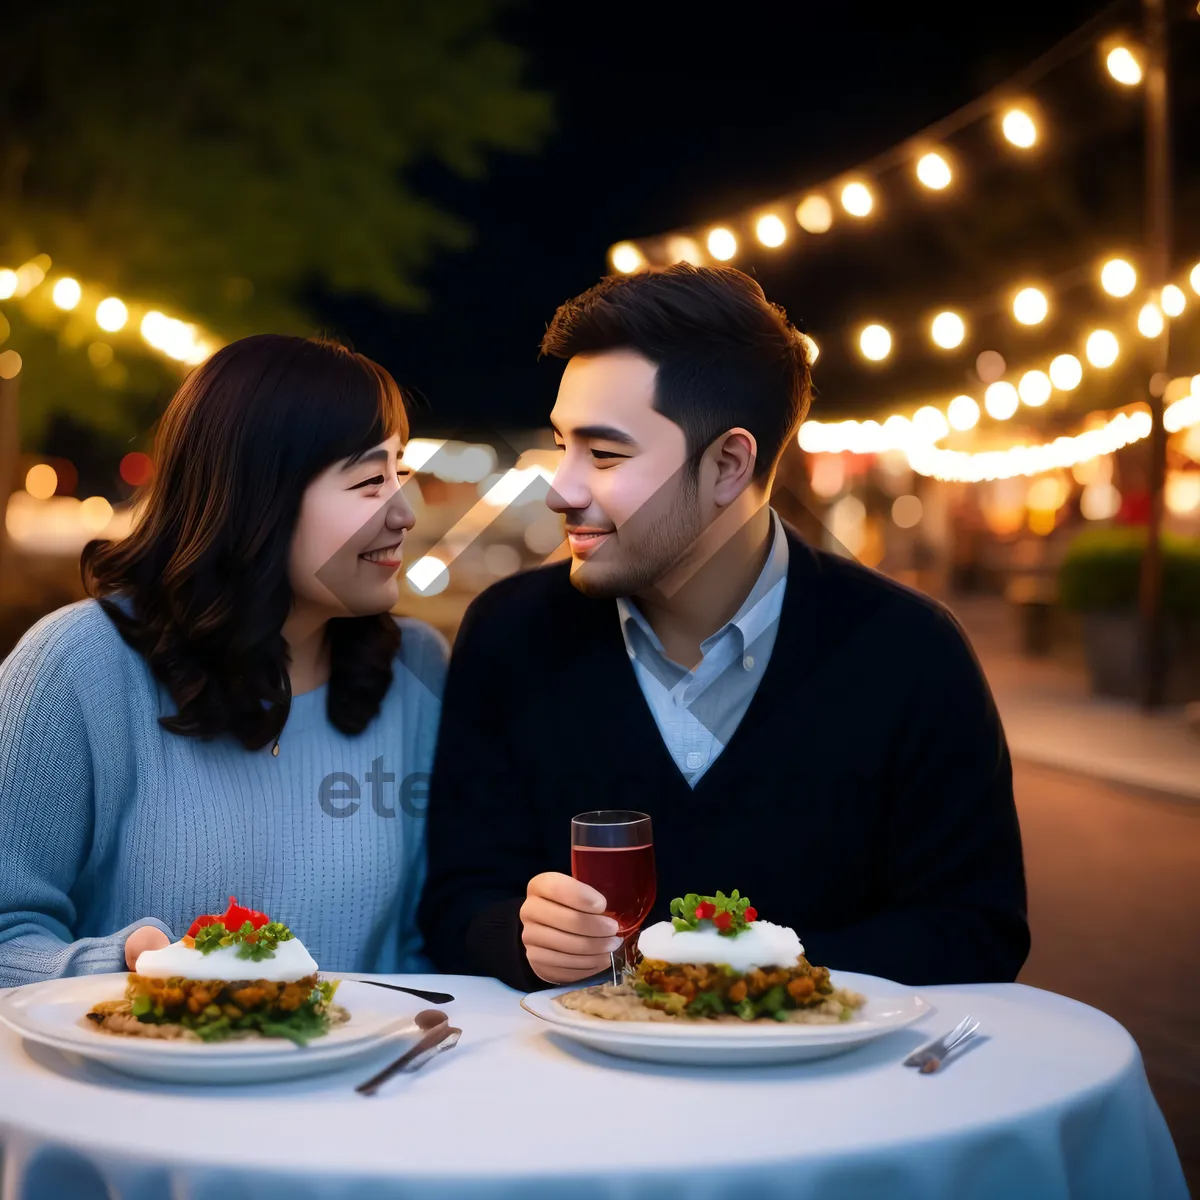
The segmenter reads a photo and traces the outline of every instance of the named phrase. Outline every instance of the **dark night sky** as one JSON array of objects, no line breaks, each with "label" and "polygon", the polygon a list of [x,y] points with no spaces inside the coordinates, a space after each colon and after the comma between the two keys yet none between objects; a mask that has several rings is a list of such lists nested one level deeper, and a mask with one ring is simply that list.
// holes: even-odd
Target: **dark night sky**
[{"label": "dark night sky", "polygon": [[[539,336],[557,303],[590,285],[606,269],[605,252],[612,241],[711,219],[850,167],[920,129],[1018,70],[1098,10],[1097,2],[1016,0],[999,7],[752,2],[710,7],[618,0],[582,9],[556,0],[527,0],[504,17],[505,33],[529,52],[528,79],[555,97],[556,129],[538,155],[493,158],[487,180],[466,183],[432,172],[421,184],[475,227],[475,244],[465,252],[443,254],[424,278],[431,300],[425,313],[399,316],[356,301],[330,304],[324,313],[332,325],[426,396],[431,410],[417,418],[417,432],[478,425],[506,429],[546,423],[559,370],[536,359]],[[847,236],[807,282],[802,261],[760,274],[770,296],[782,300],[802,329],[836,328],[854,286],[870,276],[864,255],[887,256],[885,232],[856,248]],[[1091,85],[1107,105],[1113,88],[1097,78]]]}]

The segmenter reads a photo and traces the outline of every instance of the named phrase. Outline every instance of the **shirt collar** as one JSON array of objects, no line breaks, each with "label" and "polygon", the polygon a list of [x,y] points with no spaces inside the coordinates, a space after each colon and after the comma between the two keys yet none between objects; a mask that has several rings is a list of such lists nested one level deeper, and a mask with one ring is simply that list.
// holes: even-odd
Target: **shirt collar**
[{"label": "shirt collar", "polygon": [[[751,591],[731,620],[703,642],[700,649],[705,653],[732,628],[738,629],[745,647],[751,645],[779,616],[788,571],[789,553],[783,524],[774,509],[770,509],[773,537],[767,560]],[[627,652],[632,657],[636,657],[636,647],[632,639],[640,634],[659,655],[666,656],[660,640],[638,607],[629,597],[618,597],[616,601],[622,633]]]}]

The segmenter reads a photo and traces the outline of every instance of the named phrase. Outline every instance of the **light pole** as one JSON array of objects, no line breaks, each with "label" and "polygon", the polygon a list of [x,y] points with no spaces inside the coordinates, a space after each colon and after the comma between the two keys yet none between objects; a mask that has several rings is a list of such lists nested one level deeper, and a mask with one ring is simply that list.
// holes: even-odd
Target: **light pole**
[{"label": "light pole", "polygon": [[[1163,563],[1161,542],[1166,456],[1166,434],[1163,418],[1169,347],[1169,325],[1166,321],[1159,337],[1148,339],[1147,357],[1152,427],[1149,443],[1149,484],[1150,506],[1146,545],[1140,581],[1140,598],[1142,661],[1141,700],[1146,708],[1163,703],[1166,661],[1162,597]],[[1146,250],[1147,272],[1153,302],[1160,302],[1170,265],[1170,147],[1167,42],[1164,0],[1143,0],[1144,31],[1147,54],[1145,96],[1146,161]]]}]

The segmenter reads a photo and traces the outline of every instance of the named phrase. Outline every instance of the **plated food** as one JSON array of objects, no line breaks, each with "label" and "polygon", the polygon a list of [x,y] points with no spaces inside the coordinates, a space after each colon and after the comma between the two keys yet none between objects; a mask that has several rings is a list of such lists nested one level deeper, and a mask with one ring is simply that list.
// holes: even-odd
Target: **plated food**
[{"label": "plated food", "polygon": [[759,920],[756,909],[736,889],[729,895],[702,896],[693,893],[671,901],[672,920],[651,925],[640,934],[637,947],[643,958],[621,985],[603,984],[567,992],[557,998],[556,1003],[569,1010],[616,1022],[840,1024],[854,1020],[867,997],[850,989],[833,985],[828,968],[810,965],[794,929]]},{"label": "plated food", "polygon": [[287,926],[240,904],[231,895],[226,913],[200,915],[179,942],[140,954],[121,998],[96,1002],[85,1015],[96,1031],[115,1036],[218,1042],[236,1038],[285,1038],[301,1046],[350,1019],[346,1010],[332,1001],[339,983],[319,979],[317,963]]}]

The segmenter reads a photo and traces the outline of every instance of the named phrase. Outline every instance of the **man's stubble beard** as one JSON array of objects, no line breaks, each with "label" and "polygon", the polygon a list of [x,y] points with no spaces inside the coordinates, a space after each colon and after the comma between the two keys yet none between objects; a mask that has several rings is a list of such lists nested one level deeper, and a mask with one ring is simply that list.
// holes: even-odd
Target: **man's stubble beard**
[{"label": "man's stubble beard", "polygon": [[678,484],[674,502],[664,506],[662,516],[638,513],[619,532],[615,532],[590,558],[571,568],[570,579],[573,586],[587,597],[603,599],[634,596],[649,590],[663,578],[699,536],[702,530],[698,501],[698,478],[686,472]]}]

